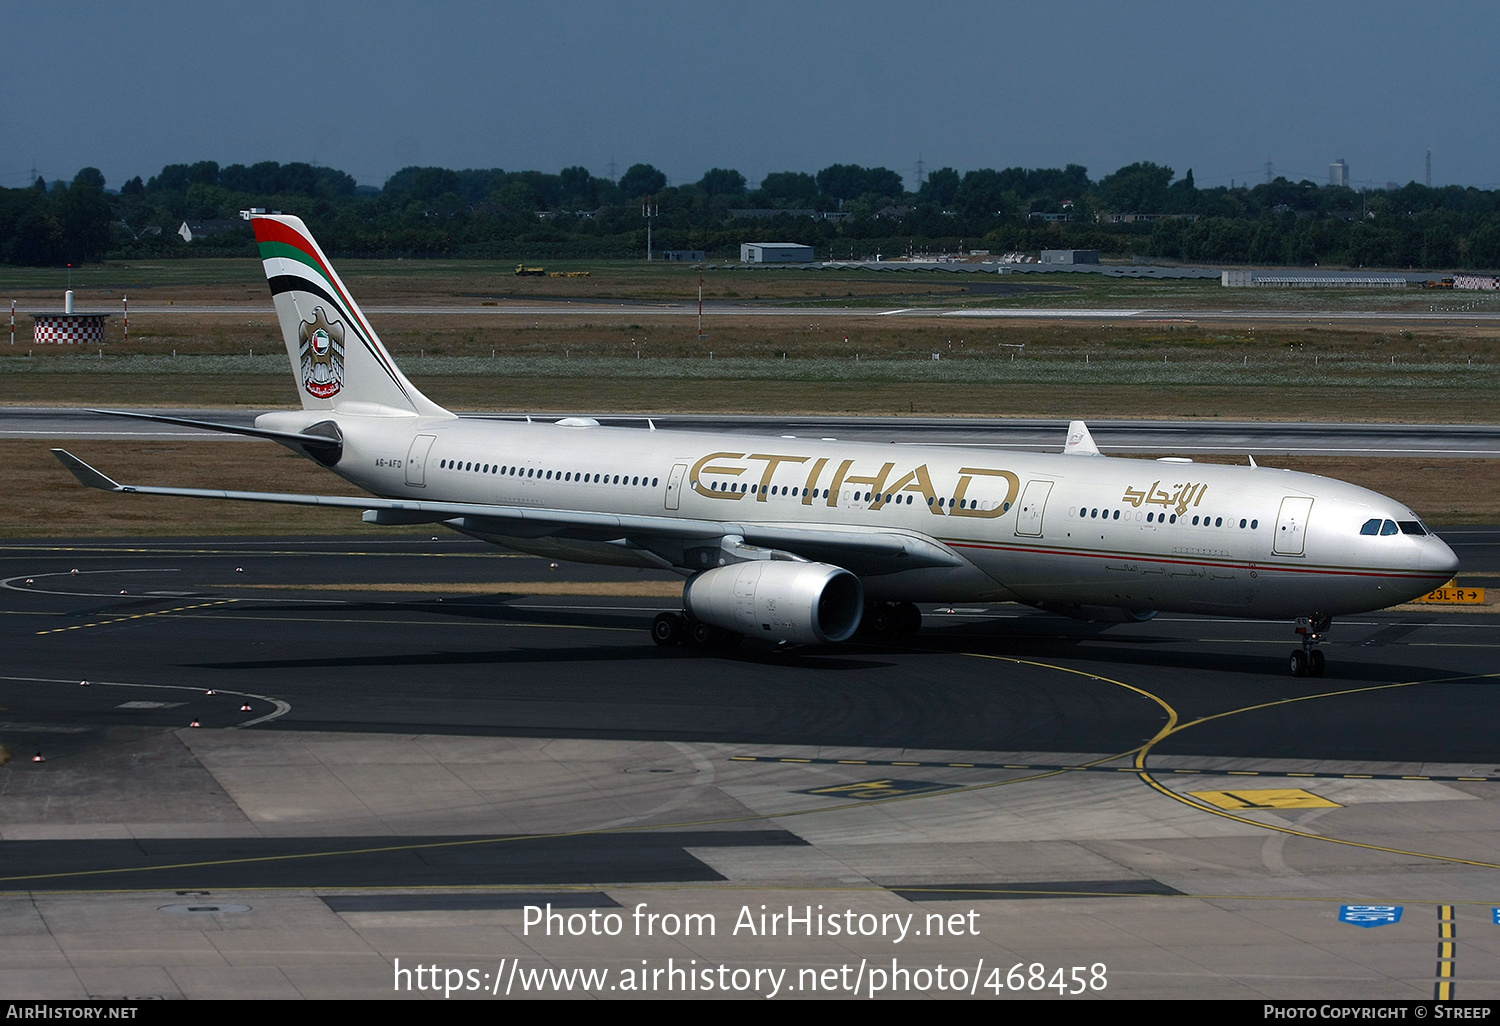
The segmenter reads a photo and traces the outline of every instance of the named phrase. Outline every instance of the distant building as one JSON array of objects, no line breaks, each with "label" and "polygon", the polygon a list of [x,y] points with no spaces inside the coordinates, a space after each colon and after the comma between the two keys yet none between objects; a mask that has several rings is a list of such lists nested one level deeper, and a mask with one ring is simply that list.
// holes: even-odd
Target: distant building
[{"label": "distant building", "polygon": [[813,262],[815,258],[813,247],[800,244],[781,242],[745,243],[741,245],[741,261],[745,263],[792,263]]},{"label": "distant building", "polygon": [[1345,159],[1340,159],[1330,164],[1330,172],[1329,181],[1331,186],[1349,187],[1349,169]]},{"label": "distant building", "polygon": [[1166,220],[1183,220],[1196,221],[1202,216],[1195,213],[1154,213],[1118,212],[1109,214],[1103,218],[1110,223],[1153,223]]},{"label": "distant building", "polygon": [[734,208],[729,210],[729,217],[737,219],[767,219],[784,216],[799,218],[805,217],[816,220],[823,220],[831,222],[841,222],[849,220],[851,215],[845,212],[831,211],[827,212],[809,209],[761,208]]},{"label": "distant building", "polygon": [[1040,262],[1044,264],[1099,264],[1098,250],[1067,250],[1042,250]]},{"label": "distant building", "polygon": [[664,261],[685,262],[703,262],[706,258],[705,250],[667,250],[662,252],[661,257]]},{"label": "distant building", "polygon": [[1221,285],[1225,287],[1342,288],[1405,288],[1409,284],[1404,276],[1279,274],[1259,272],[1247,269],[1223,270],[1221,276]]},{"label": "distant building", "polygon": [[207,220],[183,221],[177,232],[186,242],[191,242],[197,239],[215,236],[231,231],[242,230],[247,227],[243,220],[236,219],[205,219]]}]

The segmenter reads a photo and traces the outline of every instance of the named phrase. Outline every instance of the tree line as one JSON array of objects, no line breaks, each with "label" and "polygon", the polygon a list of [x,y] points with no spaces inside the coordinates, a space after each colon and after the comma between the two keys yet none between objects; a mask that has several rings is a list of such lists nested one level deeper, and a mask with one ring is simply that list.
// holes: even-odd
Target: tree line
[{"label": "tree line", "polygon": [[647,244],[643,205],[649,196],[656,248],[705,250],[710,259],[736,259],[740,242],[765,239],[811,244],[821,260],[982,248],[994,252],[1068,248],[1098,249],[1102,255],[1225,263],[1453,268],[1500,268],[1500,193],[1472,188],[1408,186],[1368,192],[1283,178],[1260,184],[1199,189],[1190,168],[1180,179],[1170,167],[1139,161],[1093,181],[1084,167],[933,170],[909,191],[901,174],[886,168],[837,163],[814,173],[785,171],[768,174],[753,187],[737,169],[712,168],[695,182],[670,185],[663,171],[637,163],[615,181],[574,166],[557,172],[407,167],[378,187],[359,186],[346,172],[305,163],[170,164],[146,181],[137,176],[111,192],[98,168],[83,168],[71,182],[38,180],[26,189],[0,189],[0,262],[30,266],[178,255],[255,253],[249,225],[220,225],[189,244],[176,234],[180,223],[230,222],[246,207],[267,207],[301,215],[332,255],[585,259],[641,257]]}]

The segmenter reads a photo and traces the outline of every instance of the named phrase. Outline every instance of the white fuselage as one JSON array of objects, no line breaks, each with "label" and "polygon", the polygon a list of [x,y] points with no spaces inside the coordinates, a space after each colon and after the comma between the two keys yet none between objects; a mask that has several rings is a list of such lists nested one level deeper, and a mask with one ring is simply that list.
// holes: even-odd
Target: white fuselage
[{"label": "white fuselage", "polygon": [[[257,424],[291,432],[333,419],[344,436],[343,456],[334,471],[357,486],[384,497],[669,517],[733,524],[815,526],[914,535],[938,541],[962,559],[956,564],[862,577],[867,596],[873,599],[940,602],[1018,600],[1038,604],[1281,618],[1366,611],[1403,602],[1438,587],[1453,575],[1458,560],[1442,540],[1417,528],[1418,517],[1393,499],[1337,480],[1269,468],[1073,455],[1003,453],[985,449],[701,433],[486,420],[350,415],[341,410],[268,413]],[[545,556],[591,562],[660,566],[662,561],[617,544],[471,533],[496,543]],[[1361,534],[1371,520],[1407,525],[1393,533]]]}]

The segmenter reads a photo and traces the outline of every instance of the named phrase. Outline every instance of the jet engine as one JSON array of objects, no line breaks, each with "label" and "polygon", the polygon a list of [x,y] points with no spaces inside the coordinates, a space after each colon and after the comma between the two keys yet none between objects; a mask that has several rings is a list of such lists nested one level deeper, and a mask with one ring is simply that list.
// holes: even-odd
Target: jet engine
[{"label": "jet engine", "polygon": [[684,588],[683,601],[688,614],[702,622],[751,637],[805,644],[841,642],[852,636],[859,626],[863,608],[863,589],[856,575],[831,564],[774,560],[754,560],[708,570],[691,579]]}]

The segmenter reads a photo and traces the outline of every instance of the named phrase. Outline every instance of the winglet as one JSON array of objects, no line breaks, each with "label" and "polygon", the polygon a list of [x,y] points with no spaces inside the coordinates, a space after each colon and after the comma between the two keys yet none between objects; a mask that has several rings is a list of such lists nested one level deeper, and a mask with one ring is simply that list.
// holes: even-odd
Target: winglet
[{"label": "winglet", "polygon": [[1072,421],[1069,427],[1066,441],[1063,451],[1063,455],[1075,455],[1098,456],[1103,455],[1095,443],[1084,421]]},{"label": "winglet", "polygon": [[118,492],[126,490],[123,486],[64,449],[52,449],[51,451],[79,482],[86,486],[107,491]]}]

